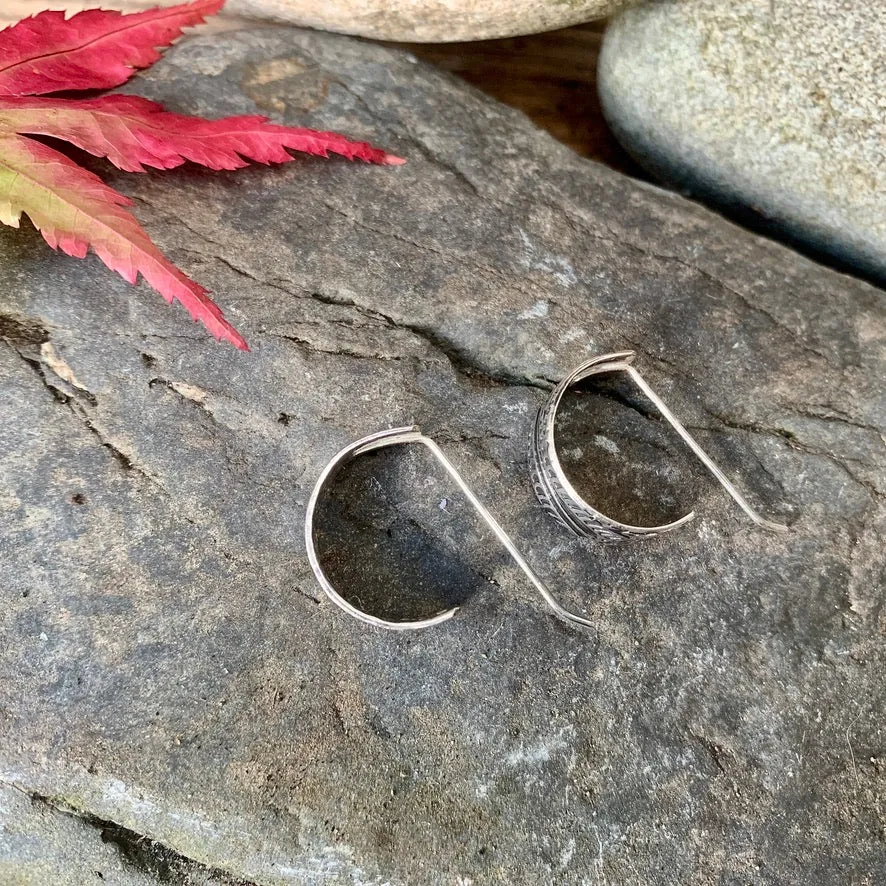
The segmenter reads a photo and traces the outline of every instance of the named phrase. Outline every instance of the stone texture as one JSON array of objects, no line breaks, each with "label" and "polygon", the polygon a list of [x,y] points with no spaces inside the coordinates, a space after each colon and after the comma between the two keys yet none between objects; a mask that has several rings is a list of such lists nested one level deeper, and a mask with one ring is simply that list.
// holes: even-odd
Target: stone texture
[{"label": "stone texture", "polygon": [[[71,835],[57,824],[28,850],[14,840],[36,808],[82,830],[84,859],[116,846],[134,881],[294,884],[875,884],[884,880],[883,348],[882,293],[735,227],[696,205],[578,158],[511,111],[401,53],[317,33],[273,30],[197,39],[175,51],[132,87],[181,111],[214,114],[270,110],[281,119],[371,138],[410,159],[398,170],[309,160],[286,168],[112,176],[164,249],[212,289],[253,346],[248,355],[218,344],[147,288],[132,289],[98,265],[52,254],[30,229],[0,231],[0,593],[0,780],[13,796],[35,800],[4,812],[3,865],[36,852],[63,873]],[[570,398],[560,442],[577,485],[612,515],[649,520],[695,505],[700,518],[678,534],[638,545],[604,546],[569,539],[533,500],[525,455],[532,419],[549,382],[589,354],[635,346],[643,373],[766,514],[793,524],[784,538],[754,529],[622,383]],[[422,453],[389,451],[354,463],[322,510],[323,557],[334,577],[375,611],[424,612],[454,597],[465,606],[447,626],[410,637],[365,629],[322,600],[303,553],[304,504],[323,465],[344,443],[384,426],[416,421],[438,440],[564,602],[595,619],[598,630],[583,633],[558,623]],[[56,883],[86,883],[77,868]]]},{"label": "stone texture", "polygon": [[[363,0],[240,0],[227,0],[224,16],[211,20],[210,28],[217,30],[227,18],[237,15],[276,21],[386,40],[437,42],[485,39],[542,32],[607,17],[633,0]],[[74,12],[97,5],[95,0],[5,0],[0,15],[0,24],[12,22],[46,8],[59,8]],[[176,0],[115,0],[113,8],[135,11],[159,5],[172,5]]]},{"label": "stone texture", "polygon": [[639,161],[668,183],[733,209],[759,211],[771,231],[831,255],[881,281],[886,281],[886,54],[886,16],[881,3],[831,2],[827,0],[737,0],[664,0],[624,11],[608,27],[598,69],[599,88],[604,110],[618,137]]},{"label": "stone texture", "polygon": [[442,42],[487,39],[551,30],[609,16],[626,5],[631,0],[361,0],[337,0],[319,3],[314,0],[230,0],[226,7],[231,12],[378,39],[425,42]]}]

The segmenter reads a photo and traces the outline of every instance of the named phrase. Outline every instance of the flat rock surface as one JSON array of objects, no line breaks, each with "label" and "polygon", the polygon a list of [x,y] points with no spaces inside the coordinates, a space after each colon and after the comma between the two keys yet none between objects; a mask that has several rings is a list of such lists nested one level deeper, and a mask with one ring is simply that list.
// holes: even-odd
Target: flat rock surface
[{"label": "flat rock surface", "polygon": [[[145,286],[134,290],[98,264],[52,254],[30,228],[0,231],[0,638],[0,797],[0,882],[27,883],[26,860],[39,856],[66,885],[93,882],[63,863],[78,832],[98,882],[306,884],[874,884],[884,880],[884,821],[883,392],[883,294],[735,227],[696,205],[579,158],[513,112],[404,54],[316,33],[272,30],[194,39],[131,87],[180,111],[216,115],[267,110],[286,122],[347,131],[410,158],[401,169],[316,160],[222,175],[190,169],[141,176],[109,174],[162,247],[213,292],[253,347],[248,355],[219,344]],[[763,512],[792,525],[786,536],[752,526],[622,379],[569,396],[558,433],[565,464],[579,490],[612,517],[659,522],[694,507],[699,517],[681,532],[642,543],[605,546],[568,537],[534,502],[525,456],[532,420],[552,381],[592,354],[635,348],[642,373]],[[410,636],[366,628],[324,599],[306,562],[302,524],[313,481],[338,448],[374,430],[416,422],[437,440],[564,604],[595,620],[596,630],[578,631],[556,620],[434,464],[410,448],[368,455],[344,473],[320,508],[321,557],[349,598],[378,613],[427,614],[454,600],[464,606],[446,626]]]},{"label": "flat rock surface", "polygon": [[734,208],[758,213],[774,230],[886,283],[886,61],[886,17],[882,3],[831,2],[827,0],[665,0],[626,10],[609,25],[600,58],[598,81],[605,114],[621,140],[640,161],[669,184]]}]

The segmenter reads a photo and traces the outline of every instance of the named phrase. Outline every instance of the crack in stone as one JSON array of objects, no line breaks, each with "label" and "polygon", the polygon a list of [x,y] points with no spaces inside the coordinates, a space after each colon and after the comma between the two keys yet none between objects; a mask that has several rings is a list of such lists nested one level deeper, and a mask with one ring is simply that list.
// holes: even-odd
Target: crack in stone
[{"label": "crack in stone", "polygon": [[[726,428],[759,434],[781,437],[794,449],[808,454],[827,458],[833,461],[848,474],[852,481],[860,485],[874,498],[880,498],[884,495],[876,486],[862,479],[849,469],[845,461],[855,462],[872,470],[877,469],[865,461],[847,456],[843,459],[831,452],[816,447],[798,438],[794,432],[783,428],[768,428],[757,423],[741,421],[705,408],[708,415],[720,422],[723,428],[686,424],[687,430],[715,433]],[[830,423],[839,424],[876,434],[883,441],[883,432],[878,428],[853,419],[847,414],[827,404],[797,405],[779,402],[777,406],[802,417]],[[696,379],[685,371],[681,365],[670,361],[663,357],[649,354],[650,359],[659,361],[670,367],[675,374],[679,374],[695,385]],[[645,417],[656,420],[660,418],[657,412],[649,411],[617,395],[614,399],[635,410]],[[759,457],[755,455],[757,463],[784,493],[784,482],[770,471]],[[637,353],[642,353],[642,347],[625,338]]]},{"label": "crack in stone", "polygon": [[53,384],[48,380],[40,362],[36,358],[29,357],[25,354],[16,346],[7,340],[7,345],[14,354],[38,377],[42,384],[53,397],[57,401],[67,405],[71,399],[70,395]]},{"label": "crack in stone", "polygon": [[[87,431],[96,438],[101,446],[106,449],[123,470],[134,473],[142,477],[169,497],[169,492],[159,480],[137,464],[130,456],[113,443],[105,438],[102,432],[92,421],[81,404],[64,391],[52,384],[46,376],[41,363],[37,360],[29,357],[7,342],[11,350],[31,369],[55,400],[68,408],[72,415],[76,417]],[[175,514],[190,525],[200,530],[215,546],[224,558],[239,565],[252,565],[251,561],[243,559],[230,552],[206,526],[183,512],[177,510]],[[179,396],[183,396],[180,392],[176,391]]]},{"label": "crack in stone", "polygon": [[99,442],[125,470],[135,472],[165,492],[166,491],[159,481],[136,463],[131,457],[112,442],[106,439],[101,431],[85,414],[81,407],[70,400],[67,405],[71,408],[73,413],[78,416],[86,429],[96,437]]},{"label": "crack in stone", "polygon": [[[530,299],[537,299],[542,296],[548,301],[552,301],[550,295],[540,288],[528,289],[520,285],[517,279],[510,276],[503,270],[477,262],[473,256],[457,253],[453,253],[416,241],[396,232],[374,227],[327,201],[322,201],[322,205],[351,223],[380,236],[390,238],[424,252],[428,252],[450,262],[464,263],[469,262],[480,271],[505,282],[511,288],[521,293]],[[163,221],[179,224],[195,237],[213,245],[224,253],[230,248],[213,239],[205,233],[194,228],[184,219],[157,206],[148,199],[136,195],[133,199],[144,203],[160,213]],[[242,268],[235,265],[221,253],[202,253],[180,245],[180,251],[205,259],[209,258],[216,259],[236,273],[243,275],[257,283],[279,289],[291,295],[297,294],[266,279],[258,277]],[[284,280],[285,282],[297,287],[294,281]]]},{"label": "crack in stone", "polygon": [[76,395],[85,398],[91,406],[96,406],[98,401],[96,397],[76,376],[72,368],[55,348],[51,340],[47,340],[40,345],[40,362],[63,382],[75,391]]},{"label": "crack in stone", "polygon": [[781,402],[780,407],[804,418],[835,424],[839,424],[873,433],[883,441],[884,437],[882,429],[856,420],[841,410],[826,404],[795,405]]},{"label": "crack in stone", "polygon": [[[832,362],[830,357],[824,352],[813,347],[804,340],[801,334],[762,306],[754,303],[744,294],[713,273],[678,256],[649,250],[604,226],[608,237],[590,227],[574,211],[570,212],[566,206],[560,206],[556,211],[561,212],[573,227],[595,239],[617,246],[623,246],[650,258],[664,262],[673,262],[701,276],[735,297],[750,311],[760,314],[773,326],[789,335],[800,349],[828,362]],[[546,204],[548,209],[555,211],[553,206]]]},{"label": "crack in stone", "polygon": [[273,337],[291,342],[310,352],[363,360],[400,361],[404,359],[401,355],[385,354],[374,352],[362,352],[344,345],[334,348],[324,348],[309,339],[302,338],[291,334],[275,333],[268,333]]},{"label": "crack in stone", "polygon": [[546,391],[555,385],[554,380],[541,376],[535,377],[520,375],[503,370],[495,370],[483,364],[451,338],[427,325],[404,321],[372,308],[360,304],[349,298],[336,298],[326,294],[311,292],[310,297],[322,303],[355,309],[366,316],[382,320],[391,327],[407,331],[420,338],[446,357],[453,368],[460,374],[472,379],[479,377],[489,383],[497,385],[539,388]]},{"label": "crack in stone", "polygon": [[50,339],[50,333],[45,327],[28,317],[20,315],[7,313],[0,311],[0,338],[6,341],[16,351],[19,346],[26,347],[34,347],[38,348]]},{"label": "crack in stone", "polygon": [[[862,460],[848,456],[841,457],[825,449],[819,448],[799,439],[793,432],[782,428],[770,428],[754,422],[743,422],[715,412],[708,410],[709,414],[727,428],[774,437],[782,438],[786,444],[798,451],[811,455],[826,458],[841,468],[852,481],[867,491],[870,496],[875,499],[883,498],[884,494],[871,483],[863,479],[850,469],[846,462],[853,462],[874,471],[874,467]],[[691,430],[712,431],[716,429],[686,426]]]},{"label": "crack in stone", "polygon": [[[453,368],[459,373],[473,380],[480,378],[495,385],[532,387],[547,390],[556,384],[555,380],[542,376],[534,377],[493,369],[483,364],[450,338],[426,325],[407,322],[347,298],[336,297],[313,291],[303,290],[293,281],[282,278],[278,281],[265,279],[235,264],[225,257],[214,253],[210,256],[188,250],[183,250],[204,258],[210,257],[219,261],[233,272],[260,285],[275,289],[291,297],[300,299],[309,298],[322,304],[351,309],[370,319],[381,321],[384,325],[409,332],[423,340],[445,356]],[[193,234],[222,249],[221,244],[192,229],[180,219],[174,218]],[[399,359],[394,354],[380,359]],[[288,337],[279,333],[270,333],[282,338]],[[363,356],[358,354],[346,354],[345,356]]]},{"label": "crack in stone", "polygon": [[437,441],[443,443],[458,443],[462,444],[479,442],[484,443],[494,439],[501,440],[507,440],[511,439],[510,435],[492,430],[488,430],[481,434],[470,434],[466,432],[456,432],[444,429],[435,435]]},{"label": "crack in stone", "polygon": [[399,129],[412,143],[429,163],[434,166],[448,172],[478,198],[485,199],[478,186],[460,169],[453,163],[442,158],[429,144],[400,121]]},{"label": "crack in stone", "polygon": [[[390,238],[424,252],[428,252],[448,261],[462,264],[469,262],[480,271],[505,282],[510,287],[531,299],[538,299],[541,295],[550,302],[551,299],[547,292],[538,288],[533,290],[522,287],[516,278],[511,277],[503,270],[477,262],[472,256],[456,253],[451,253],[414,240],[396,232],[374,227],[327,201],[322,201],[322,205],[351,223],[380,236]],[[193,236],[218,248],[223,253],[230,251],[230,247],[215,240],[205,233],[194,228],[182,217],[169,212],[165,207],[161,208],[144,196],[132,195],[135,201],[143,203],[158,212],[162,221],[181,225]],[[179,245],[179,251],[205,259],[210,258],[218,260],[233,271],[247,277],[257,283],[279,289],[297,297],[297,294],[266,279],[261,278],[233,264],[222,253],[204,253]],[[297,286],[293,281],[285,280],[292,285]]]},{"label": "crack in stone", "polygon": [[209,395],[209,392],[197,387],[178,382],[159,376],[154,376],[148,380],[148,387],[153,388],[157,386],[162,386],[178,395],[181,399],[186,400],[196,405],[214,419],[215,417],[213,412],[206,404],[206,400]]},{"label": "crack in stone", "polygon": [[138,474],[151,483],[165,492],[163,485],[154,477],[136,463],[131,456],[126,453],[110,440],[106,439],[103,433],[93,422],[81,404],[69,394],[51,383],[47,377],[42,364],[39,360],[29,357],[14,346],[9,345],[18,356],[33,372],[56,401],[67,407],[71,413],[77,418],[84,428],[92,434],[124,470]]},{"label": "crack in stone", "polygon": [[19,785],[2,782],[28,797],[35,806],[48,808],[54,814],[59,814],[74,818],[97,831],[103,843],[112,845],[126,866],[155,878],[158,883],[188,883],[198,876],[203,880],[208,879],[217,886],[260,886],[255,882],[241,878],[224,869],[202,863],[157,840],[111,820],[105,819],[85,810],[77,808],[58,798],[27,790]]},{"label": "crack in stone", "polygon": [[[312,327],[316,328],[323,327],[330,325],[344,327],[350,329],[361,329],[376,330],[385,328],[388,324],[384,323],[381,319],[369,318],[365,318],[375,320],[375,322],[360,322],[358,318],[350,317],[325,318],[322,320],[310,320],[301,318],[292,322],[299,327]],[[279,333],[270,332],[263,328],[260,332],[278,336]]]}]

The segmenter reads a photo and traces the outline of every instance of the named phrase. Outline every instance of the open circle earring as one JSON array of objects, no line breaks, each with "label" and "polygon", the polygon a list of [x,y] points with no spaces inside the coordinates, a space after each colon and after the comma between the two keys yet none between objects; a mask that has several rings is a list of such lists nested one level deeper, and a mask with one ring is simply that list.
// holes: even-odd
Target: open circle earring
[{"label": "open circle earring", "polygon": [[764,518],[757,513],[646,382],[632,364],[636,354],[632,350],[598,356],[581,364],[561,381],[538,412],[530,445],[529,461],[536,497],[552,516],[573,533],[581,537],[593,537],[603,541],[612,541],[653,536],[672,531],[695,518],[694,510],[675,521],[663,525],[644,527],[626,524],[606,516],[586,502],[566,477],[558,456],[555,441],[555,420],[562,398],[569,387],[591,376],[615,372],[625,372],[675,430],[699,459],[715,477],[753,522],[768,530],[783,532],[787,527]]},{"label": "open circle earring", "polygon": [[319,561],[316,545],[315,518],[316,509],[325,489],[342,467],[361,455],[381,448],[400,444],[417,443],[424,445],[448,474],[558,617],[570,623],[593,627],[592,622],[563,608],[531,568],[498,522],[475,495],[436,443],[414,427],[404,427],[377,432],[350,444],[335,455],[318,478],[308,504],[305,522],[305,541],[308,559],[317,580],[331,601],[346,613],[367,624],[399,631],[420,629],[435,626],[449,619],[457,612],[459,607],[453,607],[427,619],[400,621],[387,620],[363,611],[344,598],[333,586],[325,574]]}]

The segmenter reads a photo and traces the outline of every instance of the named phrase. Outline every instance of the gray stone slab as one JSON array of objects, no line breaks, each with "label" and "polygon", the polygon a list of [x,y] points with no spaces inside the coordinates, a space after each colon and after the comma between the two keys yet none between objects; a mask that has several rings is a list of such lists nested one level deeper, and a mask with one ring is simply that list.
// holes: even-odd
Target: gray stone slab
[{"label": "gray stone slab", "polygon": [[[269,108],[282,120],[367,137],[410,159],[397,170],[314,160],[223,175],[189,169],[147,176],[111,175],[162,248],[214,292],[254,349],[247,355],[217,343],[146,287],[133,290],[98,264],[52,254],[31,230],[0,231],[0,576],[0,782],[83,825],[84,852],[98,852],[102,822],[176,861],[172,881],[301,884],[877,883],[884,877],[883,338],[882,293],[735,227],[696,205],[578,158],[520,116],[405,55],[320,33],[268,31],[194,39],[132,87],[179,110],[215,115]],[[525,456],[532,419],[550,383],[590,354],[635,347],[643,373],[763,511],[792,525],[786,537],[756,530],[623,383],[570,397],[560,442],[577,485],[612,515],[650,520],[695,506],[699,519],[679,533],[643,544],[607,546],[567,538],[534,501]],[[323,600],[305,559],[301,525],[313,480],[341,445],[383,427],[414,422],[437,439],[563,601],[598,624],[584,633],[557,622],[429,460],[408,450],[365,457],[342,477],[322,512],[324,562],[365,605],[416,614],[457,598],[465,605],[447,625],[412,637],[367,629]],[[69,840],[47,836],[44,855],[63,858]],[[149,860],[133,873],[158,880]]]}]

